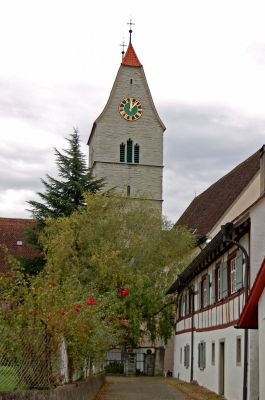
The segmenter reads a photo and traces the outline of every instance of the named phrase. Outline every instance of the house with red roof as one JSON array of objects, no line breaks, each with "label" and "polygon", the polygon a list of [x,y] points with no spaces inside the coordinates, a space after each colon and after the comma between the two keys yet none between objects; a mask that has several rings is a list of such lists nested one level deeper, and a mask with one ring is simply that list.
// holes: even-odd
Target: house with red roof
[{"label": "house with red roof", "polygon": [[[256,330],[239,329],[245,326],[240,322],[251,299],[264,299],[260,293],[262,283],[253,284],[262,281],[263,272],[259,272],[265,256],[264,238],[265,234],[265,185],[264,180],[265,172],[264,165],[265,146],[226,175],[195,199],[176,223],[186,225],[198,234],[198,243],[200,248],[193,260],[179,276],[168,290],[167,294],[178,292],[178,309],[176,317],[174,364],[173,375],[185,381],[196,380],[199,384],[206,387],[230,400],[264,398],[259,386],[258,366],[259,362],[258,335]],[[248,316],[253,315],[248,306]]]},{"label": "house with red roof", "polygon": [[27,258],[39,256],[39,252],[28,245],[26,243],[25,229],[34,227],[35,221],[31,219],[4,218],[0,218],[0,272],[4,272],[8,271],[5,258],[5,253],[3,247],[8,249],[9,254],[16,257],[25,257]]}]

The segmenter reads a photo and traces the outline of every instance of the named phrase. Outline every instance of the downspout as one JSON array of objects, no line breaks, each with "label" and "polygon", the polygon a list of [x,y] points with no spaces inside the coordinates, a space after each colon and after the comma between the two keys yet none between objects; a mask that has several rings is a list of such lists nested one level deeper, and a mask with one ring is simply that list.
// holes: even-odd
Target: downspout
[{"label": "downspout", "polygon": [[190,287],[189,290],[191,291],[192,295],[192,313],[191,320],[192,318],[191,325],[191,365],[190,378],[190,382],[194,381],[193,380],[193,369],[194,359],[193,355],[194,351],[194,291],[192,287]]},{"label": "downspout", "polygon": [[[227,233],[228,235],[229,230],[233,224],[231,223],[227,223],[226,225],[222,225],[221,227],[221,231],[223,236],[223,242],[226,242],[234,244],[240,248],[244,254],[245,256],[245,304],[246,304],[248,297],[248,292],[249,278],[248,280],[249,274],[249,257],[247,252],[245,248],[238,242],[233,240],[227,239],[226,238]],[[245,329],[244,336],[244,360],[243,381],[243,395],[242,399],[247,400],[247,384],[248,362],[248,329]]]}]

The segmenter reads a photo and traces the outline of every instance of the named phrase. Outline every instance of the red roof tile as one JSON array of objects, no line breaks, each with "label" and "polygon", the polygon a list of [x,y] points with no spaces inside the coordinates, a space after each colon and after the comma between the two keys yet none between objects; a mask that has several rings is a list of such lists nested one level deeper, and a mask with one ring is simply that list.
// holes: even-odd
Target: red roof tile
[{"label": "red roof tile", "polygon": [[[31,257],[38,256],[39,252],[26,245],[25,236],[24,232],[25,228],[32,227],[36,222],[31,219],[22,219],[4,218],[0,218],[0,245],[3,245],[8,248],[10,254],[14,256]],[[6,269],[3,250],[0,246],[0,271],[4,272]]]},{"label": "red roof tile", "polygon": [[194,230],[196,229],[196,234],[203,236],[210,232],[217,222],[225,213],[252,180],[258,172],[260,167],[260,151],[257,152],[240,164],[226,175],[212,185],[205,191],[194,199],[176,223],[176,225],[185,225]]},{"label": "red roof tile", "polygon": [[142,65],[139,60],[132,45],[130,43],[128,47],[128,48],[124,57],[122,61],[122,65],[133,66],[139,67],[142,66]]}]

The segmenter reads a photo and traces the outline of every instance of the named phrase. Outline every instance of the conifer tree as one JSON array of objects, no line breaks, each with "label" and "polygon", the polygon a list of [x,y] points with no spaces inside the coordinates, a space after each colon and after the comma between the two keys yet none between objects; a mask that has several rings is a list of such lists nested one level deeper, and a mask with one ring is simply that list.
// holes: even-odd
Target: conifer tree
[{"label": "conifer tree", "polygon": [[104,179],[94,179],[92,173],[92,169],[86,166],[85,156],[80,149],[80,139],[78,133],[78,129],[74,127],[74,132],[70,135],[70,139],[66,139],[69,144],[69,149],[63,150],[64,154],[60,152],[55,148],[56,164],[58,168],[58,179],[53,178],[47,174],[46,176],[47,180],[41,179],[45,189],[44,193],[37,192],[43,202],[39,202],[32,200],[28,201],[31,207],[29,210],[36,221],[42,221],[46,218],[54,218],[71,215],[79,206],[84,206],[85,204],[83,196],[84,192],[95,193],[103,187],[104,183]]},{"label": "conifer tree", "polygon": [[[92,173],[92,169],[86,166],[85,156],[80,149],[80,140],[77,127],[74,131],[67,140],[69,145],[69,149],[64,149],[62,154],[55,147],[56,164],[58,168],[58,179],[53,178],[47,174],[46,176],[47,180],[41,179],[45,189],[44,193],[40,192],[36,193],[40,196],[42,202],[38,202],[34,200],[27,201],[31,207],[28,211],[30,211],[33,217],[37,222],[33,228],[26,228],[27,243],[32,247],[39,250],[42,254],[42,247],[39,243],[39,235],[45,225],[44,221],[48,218],[54,219],[60,217],[69,216],[80,206],[86,206],[83,195],[86,192],[95,193],[104,187],[104,179],[95,179]],[[20,263],[26,273],[35,274],[42,270],[45,264],[45,259],[41,256],[32,258],[20,257]]]}]

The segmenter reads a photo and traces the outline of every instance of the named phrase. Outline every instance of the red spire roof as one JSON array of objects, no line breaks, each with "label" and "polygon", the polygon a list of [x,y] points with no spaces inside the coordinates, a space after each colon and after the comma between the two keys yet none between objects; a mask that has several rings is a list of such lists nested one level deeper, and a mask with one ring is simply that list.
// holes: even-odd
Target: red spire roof
[{"label": "red spire roof", "polygon": [[122,61],[122,65],[132,66],[136,66],[138,67],[142,66],[142,65],[139,60],[132,45],[130,43],[128,47],[128,48],[124,57]]}]

